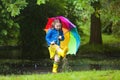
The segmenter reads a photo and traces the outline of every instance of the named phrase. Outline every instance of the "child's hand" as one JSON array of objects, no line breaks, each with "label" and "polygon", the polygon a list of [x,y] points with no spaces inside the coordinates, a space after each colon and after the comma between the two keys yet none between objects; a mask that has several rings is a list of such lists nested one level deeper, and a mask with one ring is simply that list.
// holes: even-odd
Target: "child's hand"
[{"label": "child's hand", "polygon": [[62,36],[59,36],[58,39],[62,39]]},{"label": "child's hand", "polygon": [[54,45],[56,43],[53,41],[52,40],[51,45]]}]

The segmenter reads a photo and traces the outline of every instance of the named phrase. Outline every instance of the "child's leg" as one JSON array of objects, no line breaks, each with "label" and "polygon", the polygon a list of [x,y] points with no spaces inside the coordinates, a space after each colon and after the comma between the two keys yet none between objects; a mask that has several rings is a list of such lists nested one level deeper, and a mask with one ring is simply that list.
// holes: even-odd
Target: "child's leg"
[{"label": "child's leg", "polygon": [[56,51],[58,52],[56,53],[64,58],[65,56],[66,58],[66,54],[68,50],[68,48],[63,49],[62,50],[59,46]]},{"label": "child's leg", "polygon": [[64,48],[63,50],[59,47],[61,46],[59,46],[55,44],[56,45],[50,45],[49,49],[50,55],[51,60],[55,55],[56,51],[57,53],[58,54],[64,58],[65,57],[68,50],[68,48]]},{"label": "child's leg", "polygon": [[56,54],[55,53],[54,61],[59,63],[60,61],[60,55]]},{"label": "child's leg", "polygon": [[57,73],[58,65],[58,64],[60,61],[60,56],[65,57],[68,49],[66,47],[63,51],[58,45],[51,45],[49,48],[50,54],[50,58],[53,59],[54,58],[53,68],[52,71],[53,73]]},{"label": "child's leg", "polygon": [[55,54],[54,59],[53,67],[52,71],[53,73],[57,73],[58,69],[58,65],[60,61],[60,56],[57,54]]},{"label": "child's leg", "polygon": [[56,53],[56,51],[59,46],[57,45],[50,45],[49,49],[48,47],[50,55],[50,59],[54,59],[54,57]]}]

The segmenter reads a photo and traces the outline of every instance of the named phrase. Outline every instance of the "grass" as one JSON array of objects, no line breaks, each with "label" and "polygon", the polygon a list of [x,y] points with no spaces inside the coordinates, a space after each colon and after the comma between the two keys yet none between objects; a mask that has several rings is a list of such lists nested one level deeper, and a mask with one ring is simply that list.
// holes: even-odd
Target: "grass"
[{"label": "grass", "polygon": [[88,71],[74,72],[69,72],[54,74],[50,73],[44,74],[37,74],[23,75],[8,75],[6,76],[2,75],[0,76],[0,80],[119,80],[120,76],[120,73],[119,75],[120,71],[118,70],[114,70],[102,71],[98,71],[92,70],[94,71]]},{"label": "grass", "polygon": [[120,43],[120,38],[113,36],[115,35],[110,35],[104,34],[102,35],[103,41],[103,43],[108,44]]},{"label": "grass", "polygon": [[111,57],[115,58],[115,57],[119,58],[120,54],[119,56],[120,50],[120,38],[113,36],[115,35],[102,34],[102,38],[103,44],[101,45],[94,45],[88,44],[89,42],[89,35],[83,36],[81,36],[81,45],[79,49],[78,54],[77,56],[91,58],[101,59],[106,58],[113,58]]},{"label": "grass", "polygon": [[[120,38],[113,36],[115,35],[102,34],[102,38],[103,44],[113,44],[120,43]],[[88,34],[84,36],[81,36],[81,44],[83,45],[89,43],[90,34],[89,36]]]}]

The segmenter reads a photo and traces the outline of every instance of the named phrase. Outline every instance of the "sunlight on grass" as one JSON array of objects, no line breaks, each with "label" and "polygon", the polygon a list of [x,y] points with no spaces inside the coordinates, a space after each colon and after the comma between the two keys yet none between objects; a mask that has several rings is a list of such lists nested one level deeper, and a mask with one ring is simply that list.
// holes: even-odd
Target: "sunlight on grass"
[{"label": "sunlight on grass", "polygon": [[[102,34],[102,38],[103,44],[109,44],[120,43],[120,38],[116,37],[112,35]],[[81,44],[83,45],[89,42],[89,37],[91,36],[87,35],[85,36],[81,36]]]},{"label": "sunlight on grass", "polygon": [[120,38],[116,38],[115,36],[111,35],[104,34],[102,35],[103,41],[103,43],[107,44],[114,43],[120,43]]},{"label": "sunlight on grass", "polygon": [[120,76],[119,72],[120,74],[120,71],[118,70],[109,70],[107,71],[88,71],[74,72],[59,73],[57,74],[48,73],[46,74],[38,74],[24,75],[12,75],[4,76],[0,76],[0,80],[119,80]]}]

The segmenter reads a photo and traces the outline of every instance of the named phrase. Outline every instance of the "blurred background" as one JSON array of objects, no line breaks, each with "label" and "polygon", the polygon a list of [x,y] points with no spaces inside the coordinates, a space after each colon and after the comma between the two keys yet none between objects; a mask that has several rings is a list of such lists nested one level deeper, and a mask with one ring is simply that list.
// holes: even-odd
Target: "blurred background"
[{"label": "blurred background", "polygon": [[[42,61],[49,64],[46,64],[42,63],[46,66],[47,66],[51,65],[49,59],[49,54],[47,46],[45,39],[45,34],[46,34],[44,30],[46,24],[49,17],[59,16],[63,16],[67,18],[73,23],[75,24],[81,37],[81,45],[76,55],[68,55],[67,57],[70,62],[71,65],[74,65],[75,63],[79,65],[84,64],[99,64],[96,66],[108,64],[119,65],[120,63],[120,7],[120,1],[118,0],[0,0],[0,61],[1,65],[6,64],[6,65],[1,67],[1,73],[6,71],[2,71],[5,67],[5,70],[9,70],[10,67],[6,66],[8,64],[20,64],[23,66],[22,63],[25,62],[31,62],[27,64],[41,64],[40,62],[36,62],[34,63],[34,61]],[[120,69],[120,67],[117,67],[117,69]],[[95,66],[97,65],[92,65]]]}]

